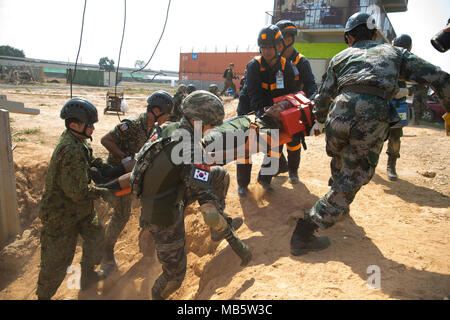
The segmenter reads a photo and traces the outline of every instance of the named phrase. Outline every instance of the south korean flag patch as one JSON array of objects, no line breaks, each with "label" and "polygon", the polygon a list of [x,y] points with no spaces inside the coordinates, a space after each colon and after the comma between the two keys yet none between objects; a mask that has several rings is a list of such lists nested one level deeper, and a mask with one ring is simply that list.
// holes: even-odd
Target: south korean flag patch
[{"label": "south korean flag patch", "polygon": [[209,178],[209,172],[201,169],[195,168],[194,174],[193,178],[200,181],[208,182]]},{"label": "south korean flag patch", "polygon": [[208,182],[210,173],[210,169],[209,166],[201,164],[195,164],[194,176],[192,177],[196,180],[202,181],[204,182]]}]

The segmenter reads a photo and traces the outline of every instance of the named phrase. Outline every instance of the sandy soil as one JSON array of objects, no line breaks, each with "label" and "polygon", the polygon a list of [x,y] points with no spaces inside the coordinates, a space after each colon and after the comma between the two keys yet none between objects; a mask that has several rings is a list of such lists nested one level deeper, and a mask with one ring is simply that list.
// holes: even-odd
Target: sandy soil
[{"label": "sandy soil", "polygon": [[[254,184],[259,166],[253,170],[251,188],[256,196],[240,199],[237,195],[235,163],[227,165],[232,180],[227,200],[227,212],[234,216],[242,216],[245,222],[237,234],[253,249],[254,260],[245,268],[239,267],[239,260],[224,241],[218,244],[210,241],[208,231],[195,204],[186,210],[188,266],[186,277],[181,288],[169,298],[178,299],[440,299],[450,294],[450,158],[450,143],[443,130],[424,126],[409,126],[404,129],[401,154],[398,164],[399,181],[391,182],[386,177],[386,156],[384,148],[374,179],[360,191],[351,207],[350,216],[333,227],[319,233],[329,236],[332,244],[327,250],[298,257],[289,255],[289,240],[297,218],[328,190],[329,160],[325,152],[324,135],[307,138],[308,150],[302,152],[299,184],[291,185],[285,173],[274,179],[275,194],[261,196]],[[40,108],[40,116],[11,114],[13,138],[18,200],[23,233],[13,242],[0,251],[0,299],[35,299],[35,289],[40,263],[39,222],[37,208],[42,193],[46,169],[54,146],[65,125],[59,118],[60,108],[69,96],[69,89],[61,88],[0,88],[0,94],[7,94],[9,100],[24,102],[27,108]],[[67,276],[53,299],[150,299],[153,282],[161,271],[149,234],[138,229],[139,201],[134,201],[131,218],[115,247],[115,254],[119,264],[119,272],[97,288],[84,292],[70,288],[71,274]],[[73,94],[88,98],[96,104],[100,112],[92,144],[96,155],[106,158],[107,153],[100,143],[100,138],[118,123],[117,115],[103,115],[106,89],[77,88]],[[145,98],[149,93],[144,86],[137,90],[127,90],[125,96],[131,108],[130,115],[145,111]],[[113,211],[100,199],[95,206],[102,220],[106,224]],[[372,266],[377,266],[381,277],[379,289],[369,286],[368,281],[374,270]],[[233,115],[238,101],[226,98],[227,117]],[[78,245],[73,265],[79,266],[82,246]]]}]

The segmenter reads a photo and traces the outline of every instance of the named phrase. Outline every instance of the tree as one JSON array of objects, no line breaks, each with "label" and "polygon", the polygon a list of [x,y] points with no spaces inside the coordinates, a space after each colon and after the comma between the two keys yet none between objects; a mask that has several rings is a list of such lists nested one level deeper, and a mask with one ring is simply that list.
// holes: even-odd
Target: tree
[{"label": "tree", "polygon": [[140,60],[136,60],[135,64],[135,68],[141,69],[142,68],[145,66],[145,61]]},{"label": "tree", "polygon": [[114,60],[110,59],[107,57],[102,57],[99,61],[100,70],[110,71],[114,71],[115,69],[114,64]]},{"label": "tree", "polygon": [[8,45],[4,46],[0,46],[0,55],[6,56],[21,57],[25,58],[25,55],[23,51],[12,47]]}]

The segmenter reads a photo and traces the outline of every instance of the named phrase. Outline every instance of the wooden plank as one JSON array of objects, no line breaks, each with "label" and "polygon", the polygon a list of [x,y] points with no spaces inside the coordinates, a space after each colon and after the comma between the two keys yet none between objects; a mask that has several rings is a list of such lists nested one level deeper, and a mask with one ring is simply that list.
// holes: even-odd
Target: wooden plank
[{"label": "wooden plank", "polygon": [[3,246],[8,238],[17,234],[20,230],[20,223],[18,215],[18,211],[16,193],[16,188],[14,168],[11,146],[11,138],[9,120],[9,112],[0,108],[0,248]]},{"label": "wooden plank", "polygon": [[7,110],[14,113],[21,113],[26,114],[37,115],[41,112],[40,111],[39,109],[27,108],[24,107],[24,103],[20,102],[8,101],[6,95],[0,95],[0,108],[3,109]]}]

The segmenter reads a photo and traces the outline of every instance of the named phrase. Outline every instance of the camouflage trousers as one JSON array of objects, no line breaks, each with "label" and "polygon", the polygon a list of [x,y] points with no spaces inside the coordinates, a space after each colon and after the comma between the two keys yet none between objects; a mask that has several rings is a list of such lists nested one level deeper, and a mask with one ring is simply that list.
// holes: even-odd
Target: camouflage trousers
[{"label": "camouflage trousers", "polygon": [[[174,223],[166,227],[150,224],[146,226],[148,228],[154,239],[158,260],[162,264],[163,276],[168,281],[175,281],[182,282],[185,276],[187,260],[186,256],[185,247],[186,237],[184,223],[184,207],[179,207]],[[217,166],[211,167],[210,176],[210,181],[215,193],[219,199],[223,210],[225,207],[225,199],[228,191],[230,180],[229,175],[223,167]],[[187,193],[184,202],[186,206],[197,200]]]},{"label": "camouflage trousers", "polygon": [[120,234],[123,230],[130,217],[132,200],[132,195],[125,195],[115,199],[110,205],[114,208],[113,214],[105,230],[105,246],[113,248]]},{"label": "camouflage trousers", "polygon": [[422,117],[424,112],[427,108],[426,99],[427,101],[426,91],[420,91],[414,95],[413,101],[412,105],[414,113],[414,118],[417,124]]},{"label": "camouflage trousers", "polygon": [[389,136],[387,149],[386,153],[387,153],[389,157],[399,158],[400,156],[400,151],[401,143],[400,138],[403,136],[403,132],[402,128],[391,128],[389,131]]},{"label": "camouflage trousers", "polygon": [[331,172],[332,176],[330,180],[331,190],[323,197],[317,201],[310,212],[311,219],[320,227],[324,229],[332,226],[349,207],[360,188],[371,180],[375,171],[384,142],[388,135],[390,125],[386,122],[372,119],[364,121],[348,120],[342,120],[337,118],[329,121],[326,127],[326,150],[328,155],[332,157],[331,164]]},{"label": "camouflage trousers", "polygon": [[41,244],[41,261],[36,293],[39,298],[45,299],[49,299],[53,296],[64,279],[66,275],[66,270],[71,264],[75,253],[78,235],[83,238],[81,265],[83,267],[91,268],[100,263],[103,255],[104,237],[104,229],[95,212],[92,213],[74,224],[68,226],[64,221],[58,221],[57,225],[44,223],[41,232],[40,240]]}]

